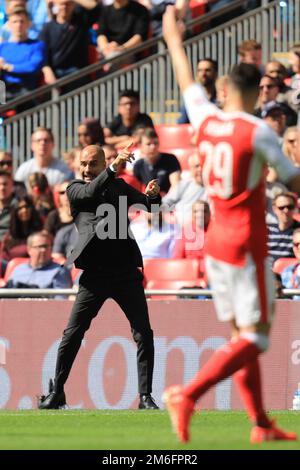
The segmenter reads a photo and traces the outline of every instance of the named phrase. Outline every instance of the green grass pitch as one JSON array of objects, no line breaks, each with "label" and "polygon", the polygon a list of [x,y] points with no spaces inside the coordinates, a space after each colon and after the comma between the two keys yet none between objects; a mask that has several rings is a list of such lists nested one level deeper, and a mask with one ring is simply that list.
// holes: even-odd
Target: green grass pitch
[{"label": "green grass pitch", "polygon": [[[249,443],[250,425],[244,412],[222,411],[205,411],[197,412],[193,417],[191,427],[191,442],[186,445],[179,444],[171,429],[169,418],[166,411],[112,410],[95,410],[21,411],[0,410],[0,449],[58,449],[117,450],[135,450],[140,449],[147,450],[236,449],[300,449],[300,442],[280,442],[266,443],[254,446]],[[284,429],[296,431],[300,437],[300,412],[286,411],[273,413],[278,419],[278,424]]]}]

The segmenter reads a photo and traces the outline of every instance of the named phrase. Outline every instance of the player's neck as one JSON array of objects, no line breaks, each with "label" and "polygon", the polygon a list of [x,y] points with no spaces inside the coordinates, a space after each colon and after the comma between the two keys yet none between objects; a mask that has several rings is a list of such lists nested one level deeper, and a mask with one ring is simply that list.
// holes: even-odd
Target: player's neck
[{"label": "player's neck", "polygon": [[225,112],[244,112],[248,113],[253,114],[254,108],[253,104],[253,100],[249,99],[246,99],[242,98],[242,96],[237,93],[233,93],[229,95],[228,94],[223,110]]}]

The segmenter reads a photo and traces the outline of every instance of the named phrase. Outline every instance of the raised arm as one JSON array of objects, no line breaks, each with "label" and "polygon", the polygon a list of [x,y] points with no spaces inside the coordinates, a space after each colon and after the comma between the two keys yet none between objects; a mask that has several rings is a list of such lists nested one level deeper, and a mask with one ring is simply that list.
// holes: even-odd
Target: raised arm
[{"label": "raised arm", "polygon": [[172,6],[168,6],[163,17],[163,35],[168,47],[177,81],[182,93],[188,88],[195,83],[187,56],[183,47],[182,36],[182,28],[180,22],[177,22],[176,13],[176,9]]}]

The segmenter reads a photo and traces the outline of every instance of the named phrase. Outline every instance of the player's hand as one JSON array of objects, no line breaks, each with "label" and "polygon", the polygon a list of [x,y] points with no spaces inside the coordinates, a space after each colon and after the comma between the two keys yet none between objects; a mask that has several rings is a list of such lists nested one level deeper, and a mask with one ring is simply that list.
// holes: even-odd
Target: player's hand
[{"label": "player's hand", "polygon": [[145,194],[148,196],[154,197],[158,195],[160,191],[160,188],[157,181],[158,181],[157,179],[153,179],[148,183],[146,188],[145,190]]},{"label": "player's hand", "polygon": [[117,172],[126,162],[131,162],[135,160],[134,155],[131,151],[130,149],[131,149],[133,143],[131,141],[124,149],[119,152],[116,158],[112,163],[113,170]]}]

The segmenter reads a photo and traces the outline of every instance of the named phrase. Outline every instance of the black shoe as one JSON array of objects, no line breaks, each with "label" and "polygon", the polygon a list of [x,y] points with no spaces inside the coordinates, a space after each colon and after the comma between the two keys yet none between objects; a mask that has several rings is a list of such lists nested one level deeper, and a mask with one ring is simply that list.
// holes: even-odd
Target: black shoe
[{"label": "black shoe", "polygon": [[140,395],[139,409],[149,409],[153,410],[155,409],[159,409],[159,408],[154,401],[151,395],[150,394]]},{"label": "black shoe", "polygon": [[38,408],[41,409],[58,409],[66,405],[66,400],[65,393],[63,392],[58,393],[53,391],[49,395],[45,396],[41,396],[38,402]]}]

